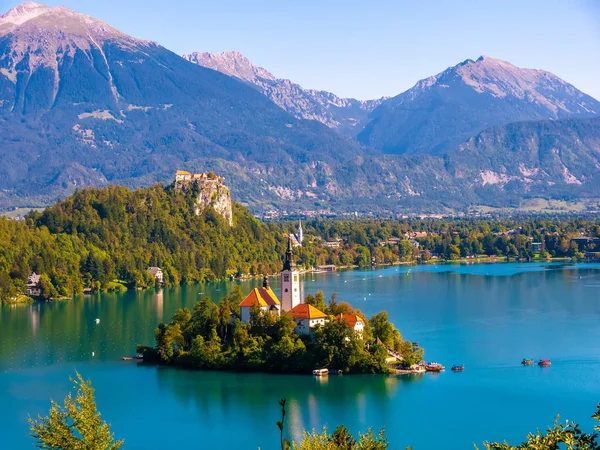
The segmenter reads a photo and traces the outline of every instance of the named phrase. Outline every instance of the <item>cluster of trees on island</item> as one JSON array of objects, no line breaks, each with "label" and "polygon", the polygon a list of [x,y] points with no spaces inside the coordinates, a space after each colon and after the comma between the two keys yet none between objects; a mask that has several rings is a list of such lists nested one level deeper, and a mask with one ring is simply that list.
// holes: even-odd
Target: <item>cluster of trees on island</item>
[{"label": "cluster of trees on island", "polygon": [[[197,301],[192,310],[185,308],[177,310],[168,324],[161,323],[155,331],[156,344],[155,348],[139,347],[144,354],[144,360],[188,368],[223,370],[258,371],[296,373],[309,373],[316,368],[328,368],[349,373],[386,373],[390,371],[386,360],[388,353],[385,347],[392,349],[402,355],[404,366],[421,362],[424,350],[404,338],[389,320],[386,312],[381,312],[367,319],[360,310],[354,310],[347,302],[337,302],[334,296],[326,306],[322,292],[307,297],[306,302],[320,309],[330,317],[324,326],[318,326],[308,335],[297,335],[294,330],[296,323],[288,311],[279,316],[263,311],[257,306],[251,310],[251,321],[247,324],[240,323],[238,305],[243,298],[241,291],[237,290],[223,299],[218,305],[208,298]],[[362,333],[357,333],[343,320],[335,319],[340,314],[356,314],[362,318],[365,325]]]},{"label": "cluster of trees on island", "polygon": [[[95,393],[90,380],[85,381],[79,373],[72,380],[75,396],[71,392],[65,399],[63,405],[53,401],[48,416],[29,419],[31,434],[36,448],[45,449],[78,450],[117,450],[124,447],[124,440],[115,438],[108,423],[103,420],[96,406]],[[282,410],[282,419],[276,423],[279,434],[273,433],[273,441],[278,439],[281,450],[387,450],[390,445],[384,430],[374,433],[371,428],[364,433],[359,433],[356,437],[343,425],[339,425],[332,434],[325,428],[321,431],[305,431],[300,442],[290,442],[285,436],[286,401],[282,399],[279,403]],[[576,422],[568,421],[563,424],[557,419],[554,425],[545,430],[529,433],[524,443],[514,446],[504,442],[484,442],[483,447],[488,450],[600,450],[599,438],[600,426],[600,403],[596,412],[591,417],[599,422],[591,432],[584,432]],[[438,440],[441,447],[445,446],[442,436]],[[412,450],[412,446],[405,449]]]},{"label": "cluster of trees on island", "polygon": [[[194,213],[195,192],[178,190],[171,186],[154,185],[148,188],[132,190],[122,187],[89,188],[79,191],[42,212],[30,212],[22,222],[0,217],[0,301],[16,301],[24,298],[26,279],[33,272],[41,274],[40,287],[43,298],[71,297],[87,288],[97,291],[121,290],[154,286],[156,280],[146,271],[150,266],[162,267],[165,285],[221,280],[233,276],[254,276],[278,273],[288,234],[295,230],[296,222],[263,223],[257,220],[241,205],[233,203],[233,227],[209,207],[199,217]],[[298,264],[306,268],[319,265],[365,266],[410,261],[425,261],[433,257],[445,260],[454,260],[475,255],[494,255],[512,258],[553,257],[582,258],[585,252],[600,252],[599,243],[581,246],[572,239],[583,234],[592,237],[600,237],[600,219],[569,217],[525,217],[518,219],[489,219],[313,220],[305,222],[305,239],[303,245],[295,250]],[[340,239],[339,248],[324,243]],[[541,248],[534,251],[533,242],[541,244]],[[418,237],[410,238],[410,233],[419,232]]]}]

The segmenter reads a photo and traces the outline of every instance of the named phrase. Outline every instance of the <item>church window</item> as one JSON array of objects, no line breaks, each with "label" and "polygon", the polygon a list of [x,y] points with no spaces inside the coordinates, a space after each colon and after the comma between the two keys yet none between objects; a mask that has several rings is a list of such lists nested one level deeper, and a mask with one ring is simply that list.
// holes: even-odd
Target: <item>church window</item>
[{"label": "church window", "polygon": [[288,292],[288,289],[286,287],[285,292]]},{"label": "church window", "polygon": [[296,274],[294,277],[294,282],[297,282],[298,281],[298,277]]},{"label": "church window", "polygon": [[289,274],[284,274],[283,279],[284,282],[289,282]]}]

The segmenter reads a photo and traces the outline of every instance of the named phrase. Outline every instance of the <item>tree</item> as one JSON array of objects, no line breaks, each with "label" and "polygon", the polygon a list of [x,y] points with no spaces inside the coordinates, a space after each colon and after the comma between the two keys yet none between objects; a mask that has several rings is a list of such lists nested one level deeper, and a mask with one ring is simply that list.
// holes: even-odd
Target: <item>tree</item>
[{"label": "tree", "polygon": [[397,351],[401,350],[402,339],[399,332],[389,320],[387,312],[383,311],[376,314],[371,317],[370,322],[373,332],[373,336],[380,339],[383,343],[385,345]]},{"label": "tree", "polygon": [[40,292],[40,296],[44,299],[51,299],[57,297],[58,293],[55,287],[47,274],[41,274],[39,282]]},{"label": "tree", "polygon": [[123,444],[122,440],[115,441],[109,425],[101,419],[96,407],[94,391],[90,380],[86,381],[77,372],[75,379],[71,378],[76,394],[75,400],[70,392],[65,399],[62,407],[52,400],[49,416],[45,417],[38,416],[37,420],[29,419],[31,435],[36,441],[35,446],[42,449],[80,450],[118,450]]},{"label": "tree", "polygon": [[[557,450],[561,449],[572,450],[600,450],[600,446],[597,441],[599,436],[600,429],[599,425],[594,426],[594,432],[590,433],[583,433],[577,423],[567,421],[564,425],[558,422],[558,416],[553,427],[549,427],[545,433],[538,430],[537,433],[529,433],[527,437],[527,441],[517,446],[512,446],[507,443],[489,442],[484,442],[484,447],[488,450]],[[597,404],[597,412],[591,417],[600,422],[600,404]]]}]

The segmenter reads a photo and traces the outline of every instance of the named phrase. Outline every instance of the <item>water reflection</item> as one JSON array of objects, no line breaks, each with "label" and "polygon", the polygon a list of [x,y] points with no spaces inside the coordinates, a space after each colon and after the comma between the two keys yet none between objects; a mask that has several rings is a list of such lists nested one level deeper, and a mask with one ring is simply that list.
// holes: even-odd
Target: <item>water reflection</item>
[{"label": "water reflection", "polygon": [[374,412],[382,417],[394,410],[394,402],[398,399],[401,386],[423,381],[407,377],[385,376],[329,376],[327,381],[310,375],[281,375],[183,371],[170,368],[156,368],[156,375],[159,391],[174,395],[182,407],[192,407],[197,416],[197,423],[208,428],[224,421],[228,423],[235,417],[243,417],[248,428],[260,427],[265,417],[272,417],[274,425],[278,408],[277,402],[282,398],[287,399],[287,424],[293,437],[300,437],[303,429],[321,429],[333,415],[336,421],[328,424],[333,427],[343,422],[346,417],[354,427],[365,428],[371,424]]},{"label": "water reflection", "polygon": [[[338,292],[338,299],[349,301],[369,315],[384,309],[406,338],[418,341],[426,350],[426,358],[446,364],[466,364],[465,373],[412,377],[358,376],[331,376],[320,380],[309,375],[291,376],[182,371],[167,368],[139,367],[133,362],[120,362],[121,356],[133,354],[137,343],[153,344],[154,329],[160,321],[168,320],[177,308],[190,307],[201,297],[220,299],[240,284],[244,292],[260,284],[260,280],[238,283],[220,283],[87,296],[63,302],[0,306],[0,387],[0,404],[19,402],[20,423],[11,416],[0,424],[0,434],[12,433],[15,449],[28,445],[26,414],[47,408],[48,388],[39,388],[34,401],[28,397],[41,380],[60,380],[64,385],[75,368],[82,368],[101,390],[103,383],[115,390],[115,397],[100,405],[115,424],[124,424],[120,431],[127,437],[128,448],[147,448],[141,435],[128,429],[143,429],[148,416],[132,417],[129,411],[118,406],[125,396],[135,395],[130,408],[140,407],[159,417],[157,425],[174,430],[168,437],[179,436],[217,443],[226,435],[239,448],[277,448],[263,443],[276,432],[275,423],[279,418],[278,399],[288,398],[288,427],[297,439],[301,430],[345,423],[355,432],[371,426],[386,426],[394,448],[413,443],[419,449],[432,448],[417,438],[432,428],[455,439],[451,448],[466,448],[487,438],[502,439],[550,424],[556,412],[585,423],[597,399],[600,382],[600,304],[595,286],[600,286],[600,265],[484,264],[471,266],[445,266],[395,267],[374,271],[356,271],[314,275],[304,281],[304,293]],[[549,371],[520,366],[522,357],[552,358],[553,364]],[[495,405],[498,417],[508,419],[490,424],[480,415],[482,398]],[[431,414],[432,405],[441,405],[457,414]],[[128,392],[117,390],[121,383],[127,383]],[[468,430],[460,431],[465,422],[472,424]],[[511,428],[517,421],[522,429]]]}]

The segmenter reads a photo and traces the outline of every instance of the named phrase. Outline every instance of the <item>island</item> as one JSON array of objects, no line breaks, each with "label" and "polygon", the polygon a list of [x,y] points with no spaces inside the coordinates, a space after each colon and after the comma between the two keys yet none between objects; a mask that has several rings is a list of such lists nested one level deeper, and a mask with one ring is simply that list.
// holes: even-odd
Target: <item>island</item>
[{"label": "island", "polygon": [[374,315],[369,319],[359,310],[344,302],[337,302],[334,294],[327,305],[322,291],[301,300],[299,272],[294,261],[292,243],[290,238],[280,274],[280,297],[276,295],[265,276],[261,287],[255,288],[244,296],[240,288],[221,300],[218,304],[207,298],[197,301],[191,311],[186,308],[177,310],[168,324],[162,323],[155,329],[156,347],[137,347],[145,362],[196,369],[293,373],[363,373],[391,373],[398,364],[408,368],[422,361],[423,349],[402,337],[400,333],[388,319],[387,313],[383,311]]}]

